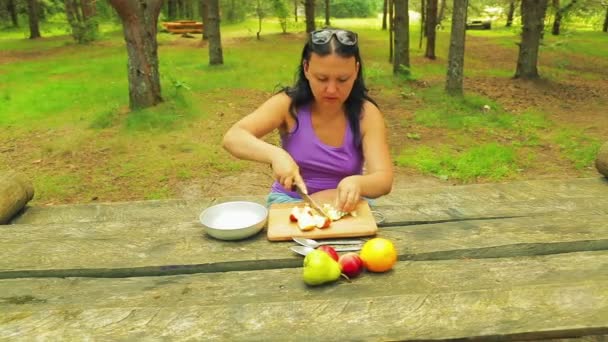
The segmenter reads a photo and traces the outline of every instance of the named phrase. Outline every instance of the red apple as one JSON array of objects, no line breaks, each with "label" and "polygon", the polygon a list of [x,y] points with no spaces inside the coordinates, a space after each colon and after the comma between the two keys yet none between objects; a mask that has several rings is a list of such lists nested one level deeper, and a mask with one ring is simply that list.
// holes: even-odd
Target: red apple
[{"label": "red apple", "polygon": [[340,256],[338,261],[342,268],[342,273],[351,278],[356,277],[363,271],[364,267],[362,259],[355,253],[351,252]]},{"label": "red apple", "polygon": [[339,257],[337,253],[333,247],[326,245],[321,245],[323,246],[319,246],[317,249],[325,252],[331,256],[335,261],[339,261]]}]

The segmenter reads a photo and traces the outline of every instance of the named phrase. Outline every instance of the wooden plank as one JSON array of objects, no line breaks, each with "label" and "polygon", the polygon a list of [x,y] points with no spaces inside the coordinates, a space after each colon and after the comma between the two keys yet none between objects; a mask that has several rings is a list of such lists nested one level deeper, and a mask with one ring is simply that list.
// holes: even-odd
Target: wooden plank
[{"label": "wooden plank", "polygon": [[582,178],[551,180],[535,180],[500,183],[493,183],[438,187],[422,188],[395,189],[387,196],[383,197],[382,204],[393,204],[424,205],[436,202],[449,203],[465,201],[491,201],[495,202],[537,200],[546,199],[588,198],[597,197],[605,198],[608,194],[608,179],[600,177]]},{"label": "wooden plank", "polygon": [[190,28],[172,28],[167,30],[169,31],[169,32],[174,34],[187,33],[202,33],[203,30],[202,29]]},{"label": "wooden plank", "polygon": [[169,221],[178,222],[187,222],[198,221],[198,217],[204,209],[212,205],[229,201],[251,201],[265,205],[266,200],[265,196],[227,196],[219,198],[204,198],[197,200],[157,200],[122,202],[67,205],[45,206],[30,206],[19,216],[12,220],[11,224],[44,224],[86,222],[107,222],[111,221],[122,222],[139,222],[146,221],[165,222]]},{"label": "wooden plank", "polygon": [[[483,184],[429,188],[395,189],[391,194],[374,201],[378,209],[387,215],[387,222],[420,222],[466,218],[534,215],[564,211],[593,210],[606,210],[608,199],[608,180],[600,178],[530,181],[499,184]],[[20,216],[13,219],[12,224],[31,223],[39,224],[70,222],[166,220],[172,213],[178,222],[184,217],[196,217],[206,207],[211,204],[231,200],[251,200],[261,204],[265,203],[265,195],[257,196],[234,196],[223,198],[192,200],[143,201],[137,202],[68,205],[44,207],[30,207]]]},{"label": "wooden plank", "polygon": [[426,340],[471,338],[505,340],[577,337],[608,333],[608,252],[585,252],[540,257],[420,262],[399,262],[393,271],[383,274],[365,274],[349,283],[345,281],[315,288],[306,288],[301,279],[301,269],[286,269],[249,272],[234,272],[180,276],[115,279],[21,279],[0,281],[0,339],[54,339],[86,340],[109,339],[311,340]]},{"label": "wooden plank", "polygon": [[[300,266],[301,257],[290,251],[291,242],[269,242],[263,232],[250,239],[237,242],[216,240],[205,235],[198,222],[179,223],[145,222],[110,222],[34,225],[11,225],[2,227],[0,238],[0,278],[54,276],[97,276],[112,277],[249,270]],[[576,215],[571,212],[544,217],[467,221],[436,224],[381,228],[377,235],[392,240],[396,246],[400,260],[435,260],[469,258],[490,258],[523,255],[536,255],[593,250],[608,250],[608,215]]]},{"label": "wooden plank", "polygon": [[293,208],[297,206],[303,207],[302,203],[286,203],[274,204],[270,207],[267,228],[267,236],[269,241],[288,241],[295,237],[303,237],[315,239],[347,238],[350,237],[365,237],[375,235],[378,229],[375,219],[371,212],[369,205],[366,201],[360,201],[355,210],[356,216],[348,215],[337,221],[332,222],[330,227],[322,229],[314,229],[307,231],[300,230],[295,222],[291,222],[289,218]]},{"label": "wooden plank", "polygon": [[384,227],[405,225],[481,219],[547,216],[568,212],[578,215],[587,214],[591,215],[598,214],[608,214],[608,195],[607,197],[583,198],[549,199],[505,202],[496,202],[479,200],[448,204],[439,202],[422,205],[409,205],[405,204],[377,206],[373,208],[382,214],[385,220],[378,225]]}]

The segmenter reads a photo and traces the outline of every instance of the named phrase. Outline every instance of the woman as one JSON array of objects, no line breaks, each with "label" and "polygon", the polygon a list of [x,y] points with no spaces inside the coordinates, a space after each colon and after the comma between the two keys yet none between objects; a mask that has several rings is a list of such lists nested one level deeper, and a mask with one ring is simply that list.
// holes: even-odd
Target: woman
[{"label": "woman", "polygon": [[[303,50],[295,85],[284,89],[269,99],[253,112],[234,124],[224,135],[223,147],[236,157],[271,164],[275,180],[267,204],[300,201],[300,197],[292,190],[295,185],[313,197],[322,200],[333,199],[335,208],[347,212],[354,210],[361,197],[375,198],[389,193],[392,187],[393,171],[387,140],[387,135],[383,117],[374,101],[367,95],[356,33],[337,29],[323,29],[311,33]],[[261,138],[277,128],[281,136],[282,148],[265,142]]]}]

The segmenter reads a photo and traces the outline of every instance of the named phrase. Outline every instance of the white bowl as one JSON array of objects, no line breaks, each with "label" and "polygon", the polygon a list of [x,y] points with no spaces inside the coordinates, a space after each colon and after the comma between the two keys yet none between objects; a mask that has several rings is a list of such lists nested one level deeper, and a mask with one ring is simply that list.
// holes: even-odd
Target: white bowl
[{"label": "white bowl", "polygon": [[205,228],[206,233],[215,238],[223,240],[237,240],[246,238],[254,235],[263,229],[267,221],[268,216],[268,212],[267,208],[254,202],[242,201],[234,201],[219,204],[209,207],[202,212],[199,219],[201,223]]}]

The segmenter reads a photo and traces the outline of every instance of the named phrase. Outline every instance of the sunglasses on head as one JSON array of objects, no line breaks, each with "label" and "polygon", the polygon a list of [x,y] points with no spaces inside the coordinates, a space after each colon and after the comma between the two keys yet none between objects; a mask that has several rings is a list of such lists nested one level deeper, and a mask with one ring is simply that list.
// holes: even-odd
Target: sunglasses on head
[{"label": "sunglasses on head", "polygon": [[331,40],[334,35],[341,44],[349,46],[353,46],[357,44],[357,34],[351,31],[338,29],[324,29],[320,30],[312,31],[310,36],[312,44],[320,45],[327,44]]}]

